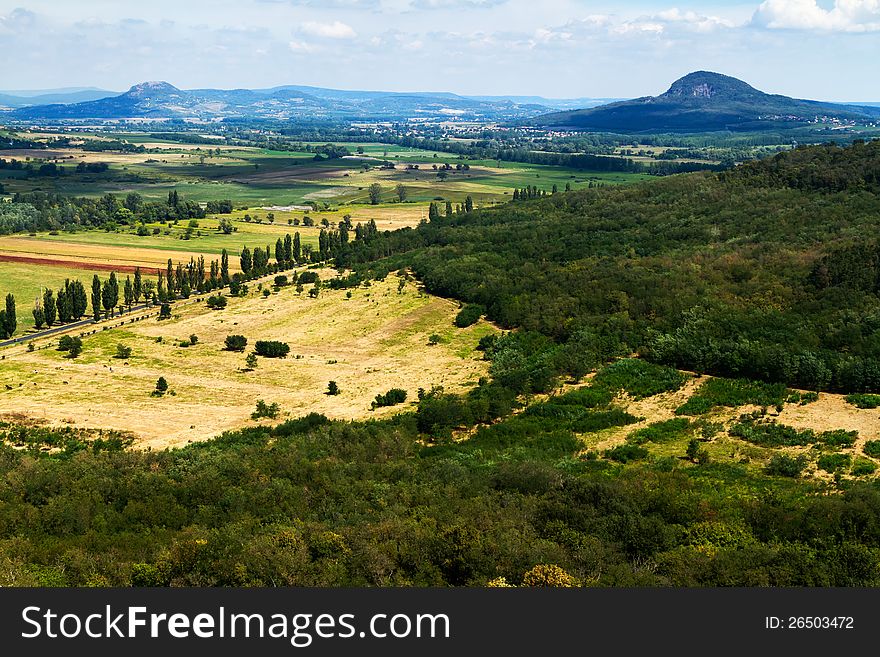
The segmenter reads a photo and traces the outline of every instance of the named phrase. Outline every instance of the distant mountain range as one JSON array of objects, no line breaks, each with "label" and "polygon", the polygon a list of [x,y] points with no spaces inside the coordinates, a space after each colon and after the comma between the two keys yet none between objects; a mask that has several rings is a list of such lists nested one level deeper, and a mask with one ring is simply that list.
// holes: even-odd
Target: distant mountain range
[{"label": "distant mountain range", "polygon": [[530,121],[531,125],[550,128],[632,133],[669,132],[745,131],[786,128],[819,123],[831,126],[852,123],[879,123],[880,119],[880,106],[840,104],[797,99],[764,93],[733,77],[699,70],[678,80],[662,95],[617,102],[593,108],[551,113]]},{"label": "distant mountain range", "polygon": [[553,111],[598,105],[615,99],[548,99],[535,96],[521,97],[492,96],[470,97],[447,93],[417,92],[409,93],[366,91],[350,91],[291,85],[259,90],[238,89],[232,90],[203,89],[182,90],[166,82],[144,82],[119,95],[98,90],[82,90],[26,97],[0,94],[0,105],[10,108],[1,118],[25,121],[79,120],[94,119],[108,120],[141,118],[160,119],[180,119],[191,118],[209,120],[230,118],[295,119],[337,118],[351,120],[384,121],[416,118],[470,120],[510,120],[534,117]]}]

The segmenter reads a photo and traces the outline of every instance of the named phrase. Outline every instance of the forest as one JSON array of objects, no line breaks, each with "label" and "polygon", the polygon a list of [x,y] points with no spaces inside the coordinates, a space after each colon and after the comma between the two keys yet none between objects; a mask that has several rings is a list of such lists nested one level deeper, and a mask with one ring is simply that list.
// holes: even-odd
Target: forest
[{"label": "forest", "polygon": [[432,293],[484,306],[489,317],[504,327],[535,331],[553,340],[553,366],[557,372],[577,375],[595,362],[590,345],[611,339],[652,361],[699,372],[780,382],[805,389],[847,392],[880,392],[880,309],[878,271],[880,142],[804,147],[719,173],[694,173],[621,188],[569,191],[497,208],[440,216],[426,225],[350,244],[337,256],[337,263],[375,274],[408,266]]}]

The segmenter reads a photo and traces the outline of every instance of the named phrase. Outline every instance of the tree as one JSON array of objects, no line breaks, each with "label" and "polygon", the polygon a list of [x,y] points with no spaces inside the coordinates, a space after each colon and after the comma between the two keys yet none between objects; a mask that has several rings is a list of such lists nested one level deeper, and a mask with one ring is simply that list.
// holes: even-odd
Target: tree
[{"label": "tree", "polygon": [[240,267],[242,271],[246,276],[250,274],[253,266],[253,261],[250,249],[245,246],[242,250],[240,256]]},{"label": "tree", "polygon": [[119,296],[118,283],[114,272],[111,272],[109,279],[105,281],[101,293],[101,301],[104,308],[108,315],[112,317],[114,313],[114,309],[118,304]]},{"label": "tree", "polygon": [[130,311],[134,301],[134,290],[131,278],[127,275],[124,287],[124,304]]},{"label": "tree", "polygon": [[280,265],[286,261],[284,243],[282,239],[278,238],[276,241],[274,249],[274,255],[276,262]]},{"label": "tree", "polygon": [[465,208],[465,213],[469,213],[473,211],[474,207],[473,198],[469,195],[467,196],[466,196],[464,208]]},{"label": "tree", "polygon": [[292,250],[292,259],[298,262],[301,260],[302,256],[301,240],[299,232],[296,232],[293,237]]},{"label": "tree", "polygon": [[81,281],[77,280],[71,282],[69,279],[65,281],[64,290],[68,307],[68,311],[69,319],[79,319],[86,313],[88,306],[86,291]]},{"label": "tree", "polygon": [[17,321],[15,299],[13,294],[9,293],[6,297],[5,304],[5,314],[3,324],[3,329],[7,338],[11,338],[14,334],[17,327]]},{"label": "tree", "polygon": [[167,380],[162,376],[160,376],[157,381],[155,389],[153,393],[154,396],[161,396],[165,394],[169,388]]},{"label": "tree", "polygon": [[56,306],[58,320],[62,323],[70,322],[73,318],[73,312],[71,295],[66,287],[62,287],[58,292]]},{"label": "tree", "polygon": [[133,294],[135,303],[139,303],[144,291],[140,267],[139,266],[135,268],[133,286]]},{"label": "tree", "polygon": [[381,197],[382,189],[380,183],[374,183],[369,186],[368,190],[370,202],[371,204],[376,205],[381,202]]},{"label": "tree", "polygon": [[245,361],[247,369],[252,370],[256,368],[258,364],[258,361],[256,353],[252,352],[246,357]]},{"label": "tree", "polygon": [[121,343],[117,344],[116,353],[114,357],[118,359],[129,359],[132,353],[132,348]]},{"label": "tree", "polygon": [[407,190],[404,185],[399,183],[396,187],[395,190],[399,202],[404,202],[407,197]]},{"label": "tree", "polygon": [[327,395],[334,396],[339,395],[341,391],[340,390],[336,382],[331,380],[328,383]]},{"label": "tree", "polygon": [[50,327],[56,322],[56,306],[54,294],[51,289],[47,289],[43,295],[43,302],[42,306],[46,325]]},{"label": "tree", "polygon": [[93,276],[91,295],[91,300],[93,316],[94,320],[97,321],[101,319],[102,293],[102,288],[101,283],[97,274]]},{"label": "tree", "polygon": [[40,301],[38,299],[32,312],[34,320],[34,325],[37,330],[41,329],[43,327],[45,320],[45,315]]},{"label": "tree", "polygon": [[288,232],[284,238],[284,260],[289,263],[293,260],[293,241],[291,236]]},{"label": "tree", "polygon": [[447,200],[445,204],[445,215],[447,219],[451,219],[453,215],[453,207],[451,201]]},{"label": "tree", "polygon": [[228,285],[230,281],[229,268],[229,258],[227,250],[224,248],[221,253],[220,274],[221,283],[224,287]]},{"label": "tree", "polygon": [[432,202],[429,205],[428,214],[428,218],[429,222],[435,221],[435,220],[439,219],[439,211],[436,203]]}]

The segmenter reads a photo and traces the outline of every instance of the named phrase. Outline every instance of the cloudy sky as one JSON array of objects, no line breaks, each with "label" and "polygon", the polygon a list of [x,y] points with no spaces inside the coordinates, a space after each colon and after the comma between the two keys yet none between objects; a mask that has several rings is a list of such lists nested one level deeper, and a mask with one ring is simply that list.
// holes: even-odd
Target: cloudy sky
[{"label": "cloudy sky", "polygon": [[827,100],[880,101],[880,0],[639,0],[631,2],[603,0],[165,0],[0,0],[1,88],[38,89],[87,85],[122,90],[141,80],[165,80],[179,87],[261,88],[284,84],[303,84],[353,89],[439,90],[470,94],[509,94],[560,97],[629,97],[661,93],[673,80],[690,71],[704,68],[737,76],[766,91]]}]

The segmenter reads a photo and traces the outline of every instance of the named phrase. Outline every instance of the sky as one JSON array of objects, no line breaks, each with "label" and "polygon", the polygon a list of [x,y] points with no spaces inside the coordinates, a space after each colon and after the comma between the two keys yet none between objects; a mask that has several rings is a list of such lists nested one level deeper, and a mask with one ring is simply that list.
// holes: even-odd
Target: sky
[{"label": "sky", "polygon": [[824,100],[880,102],[880,0],[713,0],[638,0],[632,3],[603,0],[152,0],[0,0],[0,87],[8,90],[90,86],[121,91],[146,80],[163,80],[182,88],[265,88],[289,83],[348,89],[407,91],[447,91],[472,95],[539,95],[547,97],[634,97],[661,93],[678,77],[695,70],[710,70],[738,77],[767,92]]}]

